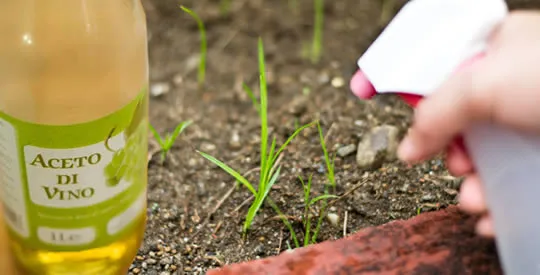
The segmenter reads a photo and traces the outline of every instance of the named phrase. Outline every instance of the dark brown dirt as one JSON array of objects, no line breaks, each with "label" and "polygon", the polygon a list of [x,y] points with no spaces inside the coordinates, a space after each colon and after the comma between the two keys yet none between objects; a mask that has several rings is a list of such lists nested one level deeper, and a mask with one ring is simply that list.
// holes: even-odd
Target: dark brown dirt
[{"label": "dark brown dirt", "polygon": [[[343,146],[357,144],[369,129],[382,124],[397,126],[404,135],[410,121],[411,110],[395,98],[383,97],[367,102],[354,98],[348,89],[348,80],[356,68],[356,60],[383,28],[385,22],[380,22],[381,4],[379,0],[341,0],[325,1],[324,58],[315,66],[302,57],[302,50],[312,37],[313,6],[311,0],[299,0],[298,14],[292,11],[286,1],[252,0],[233,0],[231,11],[225,15],[220,14],[218,0],[186,0],[181,3],[197,12],[206,24],[209,50],[206,87],[198,90],[196,72],[199,34],[194,20],[178,8],[178,2],[171,0],[145,0],[148,21],[152,83],[170,87],[169,92],[151,99],[151,122],[162,133],[173,130],[180,121],[192,120],[193,124],[182,134],[163,165],[159,164],[159,156],[155,154],[149,164],[148,224],[146,237],[137,258],[130,269],[130,274],[204,274],[208,269],[227,264],[275,255],[293,245],[290,235],[270,207],[264,206],[258,215],[245,241],[241,237],[241,227],[250,204],[237,208],[252,195],[244,188],[239,188],[209,217],[218,203],[235,184],[231,177],[198,155],[195,148],[207,152],[243,173],[259,166],[259,122],[257,114],[241,88],[242,80],[252,87],[257,86],[257,38],[262,36],[265,46],[269,79],[269,116],[270,134],[280,142],[294,131],[296,124],[304,124],[319,119],[328,138],[331,153]],[[449,176],[440,157],[410,168],[398,161],[382,163],[382,167],[372,170],[358,169],[354,154],[336,160],[336,195],[348,194],[329,210],[339,216],[339,225],[335,226],[324,220],[319,241],[343,238],[344,215],[348,234],[363,228],[413,216],[420,212],[436,210],[455,203],[460,180]],[[300,239],[302,235],[301,217],[303,202],[298,176],[308,177],[313,174],[313,195],[321,194],[325,183],[324,162],[316,128],[302,132],[285,153],[282,162],[282,176],[269,195],[290,218]],[[533,7],[533,1],[520,1],[520,7]],[[258,174],[253,173],[247,178],[256,183]],[[149,145],[153,153],[157,148],[154,141]]]}]

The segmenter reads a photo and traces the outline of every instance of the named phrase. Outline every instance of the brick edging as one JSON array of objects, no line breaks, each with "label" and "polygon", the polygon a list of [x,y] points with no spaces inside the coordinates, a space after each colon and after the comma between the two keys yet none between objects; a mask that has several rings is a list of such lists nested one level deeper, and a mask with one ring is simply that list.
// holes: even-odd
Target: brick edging
[{"label": "brick edging", "polygon": [[229,275],[233,274],[252,275],[300,275],[365,274],[444,275],[487,274],[502,275],[493,241],[477,236],[474,231],[475,218],[462,213],[454,205],[446,209],[435,212],[425,213],[408,220],[396,221],[376,227],[366,228],[344,239],[319,244],[282,253],[276,256],[244,263],[235,264],[218,269],[209,271],[207,275]]}]

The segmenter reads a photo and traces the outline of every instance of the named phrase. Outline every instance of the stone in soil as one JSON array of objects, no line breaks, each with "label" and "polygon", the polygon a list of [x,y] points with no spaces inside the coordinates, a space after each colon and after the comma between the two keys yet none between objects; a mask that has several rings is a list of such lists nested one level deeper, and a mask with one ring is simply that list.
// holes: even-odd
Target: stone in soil
[{"label": "stone in soil", "polygon": [[376,169],[380,167],[384,161],[393,161],[396,157],[396,153],[399,142],[399,130],[397,127],[389,125],[381,125],[383,126],[378,126],[370,130],[359,143],[357,150],[357,155],[356,159],[359,167],[365,169]]},{"label": "stone in soil", "polygon": [[301,274],[305,275],[326,274],[407,274],[412,275],[435,274],[443,275],[468,274],[489,274],[498,275],[502,274],[493,240],[483,238],[475,234],[475,224],[478,218],[461,213],[457,207],[453,206],[444,210],[423,214],[409,220],[392,222],[378,227],[367,228],[342,240],[315,245],[283,253],[278,256],[260,260],[228,266],[221,269],[211,270],[207,275],[251,274],[256,275],[261,274],[286,275]]},{"label": "stone in soil", "polygon": [[357,148],[355,144],[350,144],[339,148],[337,151],[337,155],[341,157],[346,157],[352,154],[356,151],[356,147]]}]

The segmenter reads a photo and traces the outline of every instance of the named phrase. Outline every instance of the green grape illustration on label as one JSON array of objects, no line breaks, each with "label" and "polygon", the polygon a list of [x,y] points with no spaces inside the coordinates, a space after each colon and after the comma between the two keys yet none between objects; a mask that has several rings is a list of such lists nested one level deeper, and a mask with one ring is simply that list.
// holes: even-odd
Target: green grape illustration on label
[{"label": "green grape illustration on label", "polygon": [[143,151],[143,147],[146,140],[145,138],[148,133],[146,117],[146,109],[148,102],[148,98],[147,93],[142,93],[138,100],[133,116],[129,124],[123,132],[125,143],[123,147],[116,149],[111,148],[108,143],[109,139],[114,135],[116,129],[112,129],[108,137],[105,141],[106,148],[114,153],[113,158],[109,164],[105,168],[105,174],[107,178],[107,186],[112,187],[117,186],[122,180],[131,182],[144,175],[142,174],[146,159],[146,156]]}]

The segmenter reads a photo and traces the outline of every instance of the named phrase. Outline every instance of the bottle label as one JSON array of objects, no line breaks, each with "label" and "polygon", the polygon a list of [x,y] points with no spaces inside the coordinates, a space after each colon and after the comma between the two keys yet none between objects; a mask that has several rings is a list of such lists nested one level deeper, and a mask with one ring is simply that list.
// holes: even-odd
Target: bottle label
[{"label": "bottle label", "polygon": [[148,123],[147,118],[148,96],[145,88],[131,103],[116,112],[100,119],[91,122],[64,126],[42,125],[22,121],[0,112],[0,196],[5,221],[13,237],[18,238],[29,248],[53,251],[76,251],[105,246],[118,240],[130,233],[144,220],[146,207],[147,153]]}]

